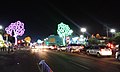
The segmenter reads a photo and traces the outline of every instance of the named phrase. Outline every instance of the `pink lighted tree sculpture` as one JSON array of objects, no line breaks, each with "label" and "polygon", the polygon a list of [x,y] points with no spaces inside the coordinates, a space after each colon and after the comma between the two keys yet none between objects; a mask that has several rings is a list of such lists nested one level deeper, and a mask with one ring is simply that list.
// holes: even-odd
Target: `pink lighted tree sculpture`
[{"label": "pink lighted tree sculpture", "polygon": [[[25,30],[24,27],[24,23],[23,23],[19,21],[18,21],[14,23],[11,23],[7,28],[6,26],[5,31],[8,33],[6,34],[10,34],[10,35],[15,37],[15,45],[17,45],[17,36],[22,36],[23,35]],[[15,35],[12,35],[13,34]]]}]

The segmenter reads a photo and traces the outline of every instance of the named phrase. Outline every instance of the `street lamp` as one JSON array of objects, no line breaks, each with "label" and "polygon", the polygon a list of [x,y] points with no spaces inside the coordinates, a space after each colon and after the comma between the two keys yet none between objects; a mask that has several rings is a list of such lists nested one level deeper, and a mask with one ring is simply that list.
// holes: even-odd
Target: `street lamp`
[{"label": "street lamp", "polygon": [[117,31],[115,29],[111,29],[110,31],[111,33],[115,33]]},{"label": "street lamp", "polygon": [[81,28],[81,32],[84,34],[86,32],[86,28]]},{"label": "street lamp", "polygon": [[3,29],[3,27],[4,26],[0,25],[0,29]]},{"label": "street lamp", "polygon": [[82,33],[86,32],[86,28],[81,28],[81,32],[84,32]]},{"label": "street lamp", "polygon": [[110,31],[112,34],[112,38],[113,36],[113,34],[117,31],[115,29],[111,29]]},{"label": "street lamp", "polygon": [[85,32],[86,32],[86,28],[81,28],[81,32],[83,33],[83,37]]}]

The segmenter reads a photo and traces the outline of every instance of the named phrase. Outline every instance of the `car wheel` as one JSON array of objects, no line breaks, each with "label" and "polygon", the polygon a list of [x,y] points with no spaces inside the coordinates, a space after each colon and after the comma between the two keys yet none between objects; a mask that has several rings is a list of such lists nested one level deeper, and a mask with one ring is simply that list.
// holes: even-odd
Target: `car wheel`
[{"label": "car wheel", "polygon": [[97,57],[101,57],[102,56],[98,53],[97,52]]},{"label": "car wheel", "polygon": [[88,53],[87,51],[87,55],[90,55],[89,51]]},{"label": "car wheel", "polygon": [[120,61],[120,55],[118,55],[117,59]]}]

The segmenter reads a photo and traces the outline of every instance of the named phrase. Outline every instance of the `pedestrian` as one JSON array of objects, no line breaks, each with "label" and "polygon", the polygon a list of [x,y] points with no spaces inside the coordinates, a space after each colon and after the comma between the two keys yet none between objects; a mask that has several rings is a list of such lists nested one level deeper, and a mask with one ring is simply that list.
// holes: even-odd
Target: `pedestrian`
[{"label": "pedestrian", "polygon": [[14,47],[12,43],[11,48],[11,52],[15,51],[13,49],[13,47]]},{"label": "pedestrian", "polygon": [[2,51],[2,47],[0,47],[0,51]]},{"label": "pedestrian", "polygon": [[3,47],[3,51],[6,51],[6,45],[4,43]]},{"label": "pedestrian", "polygon": [[10,53],[11,47],[12,46],[9,42],[8,51],[8,53]]}]

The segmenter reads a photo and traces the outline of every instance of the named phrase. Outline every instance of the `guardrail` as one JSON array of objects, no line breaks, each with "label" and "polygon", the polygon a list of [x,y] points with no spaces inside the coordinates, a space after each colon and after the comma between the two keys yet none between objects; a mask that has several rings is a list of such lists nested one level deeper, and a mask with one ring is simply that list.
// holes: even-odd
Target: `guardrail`
[{"label": "guardrail", "polygon": [[53,72],[51,68],[46,64],[45,60],[41,60],[39,63],[39,67],[41,72]]}]

